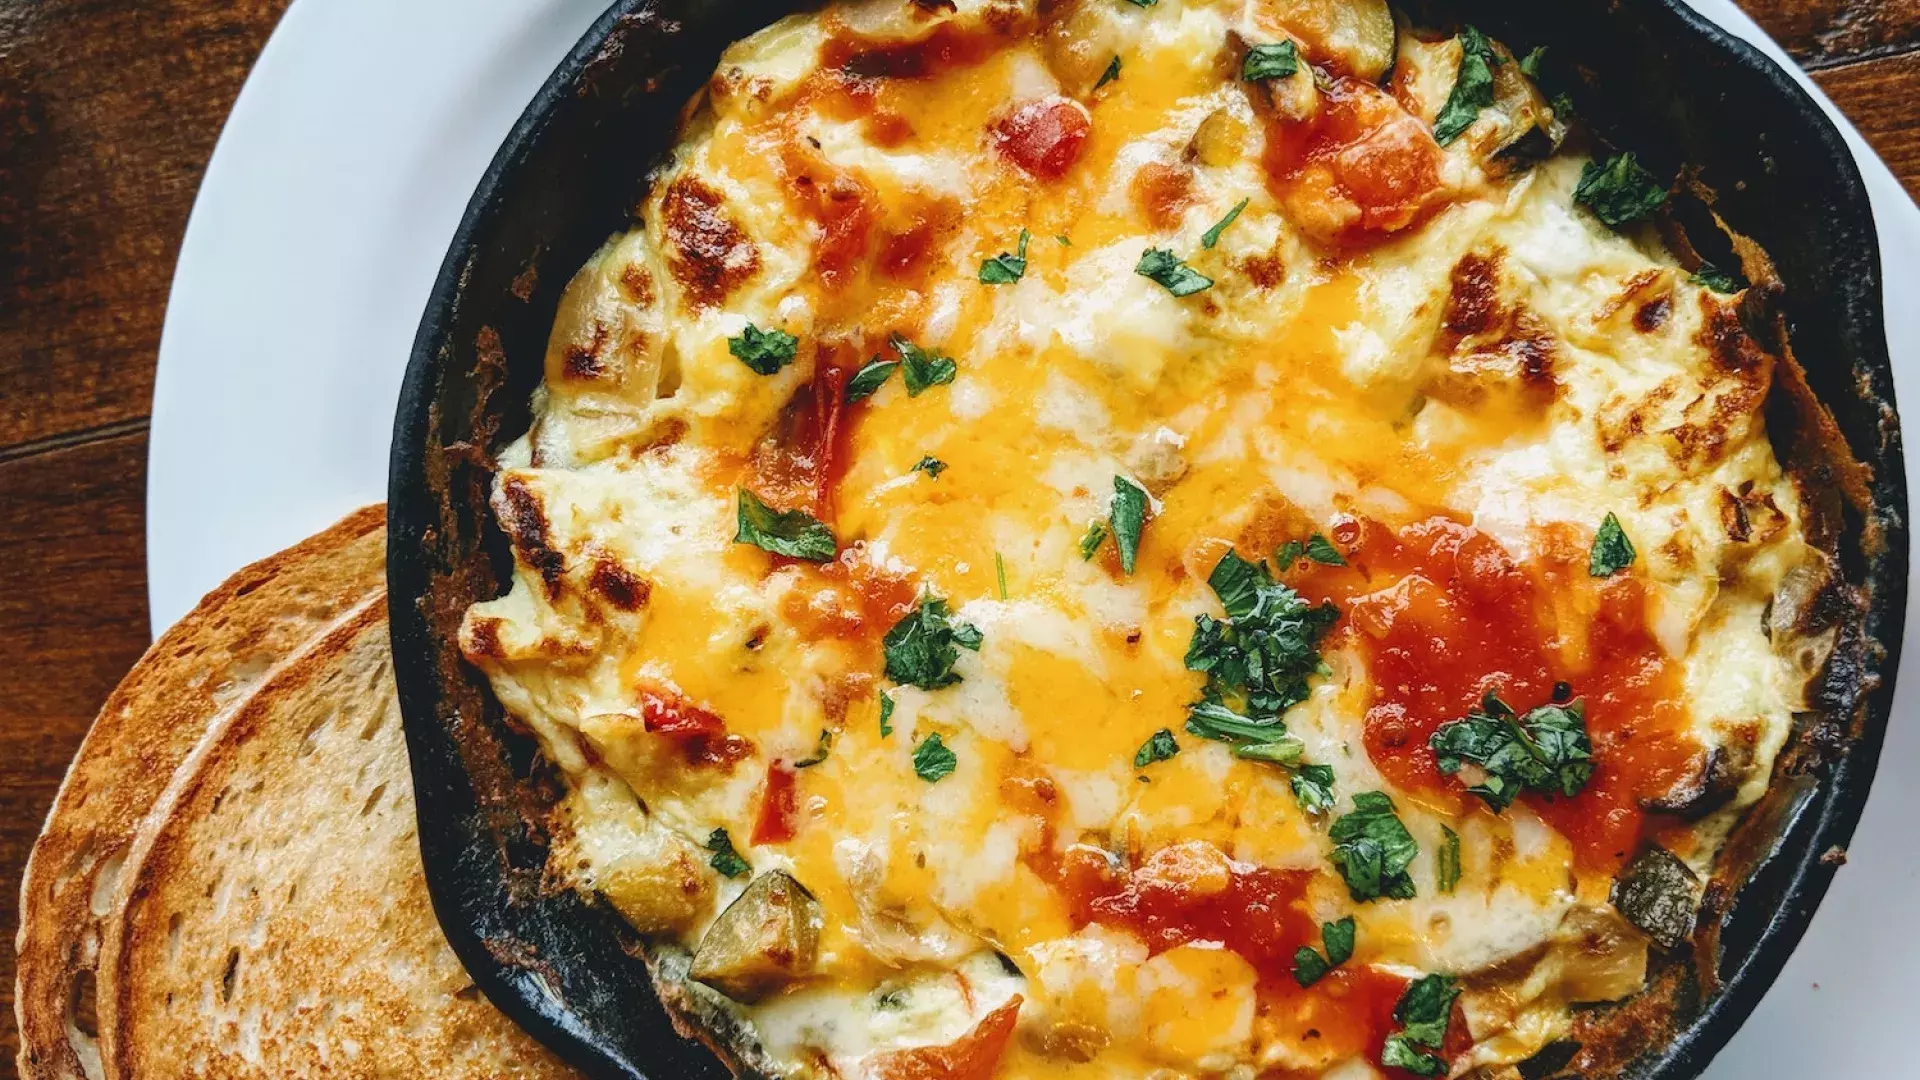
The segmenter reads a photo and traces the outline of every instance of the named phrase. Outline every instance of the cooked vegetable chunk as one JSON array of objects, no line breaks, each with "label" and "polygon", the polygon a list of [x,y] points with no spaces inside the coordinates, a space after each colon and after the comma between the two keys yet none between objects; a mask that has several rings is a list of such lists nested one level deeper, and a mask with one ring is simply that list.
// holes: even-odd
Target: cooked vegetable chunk
[{"label": "cooked vegetable chunk", "polygon": [[810,970],[816,961],[822,915],[817,899],[798,882],[782,871],[770,871],[755,879],[709,928],[693,958],[689,975],[740,1002],[751,1003]]}]

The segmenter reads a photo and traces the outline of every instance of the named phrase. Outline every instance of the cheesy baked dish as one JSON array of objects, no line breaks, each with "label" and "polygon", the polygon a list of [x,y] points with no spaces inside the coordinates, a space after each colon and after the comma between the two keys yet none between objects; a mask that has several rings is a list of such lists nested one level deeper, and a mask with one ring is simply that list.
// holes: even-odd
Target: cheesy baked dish
[{"label": "cheesy baked dish", "polygon": [[1553,57],[1517,54],[1468,25],[1421,26],[1369,0],[856,0],[785,18],[729,49],[652,182],[634,231],[608,241],[565,289],[527,431],[503,456],[492,503],[515,557],[512,591],[467,612],[460,644],[565,780],[553,871],[618,910],[643,940],[666,1001],[739,1069],[764,1076],[982,1080],[1033,1077],[1498,1077],[1577,1034],[1590,1005],[1632,998],[1662,958],[1687,950],[1705,881],[1740,814],[1762,796],[1831,638],[1801,632],[1804,599],[1833,577],[1799,486],[1773,450],[1764,416],[1779,364],[1742,322],[1743,279],[1662,238],[1669,188],[1630,155],[1601,151],[1533,81]]}]

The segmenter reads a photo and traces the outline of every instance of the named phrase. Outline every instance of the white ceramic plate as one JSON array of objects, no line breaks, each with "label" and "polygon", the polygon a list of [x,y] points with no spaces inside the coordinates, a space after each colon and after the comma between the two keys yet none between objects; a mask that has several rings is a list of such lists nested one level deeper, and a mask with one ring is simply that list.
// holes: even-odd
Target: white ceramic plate
[{"label": "white ceramic plate", "polygon": [[[471,191],[511,124],[573,42],[606,6],[597,0],[295,0],[260,57],[218,143],[193,211],[177,267],[160,350],[149,463],[148,560],[153,626],[168,626],[235,568],[306,537],[355,506],[384,499],[389,438],[401,375],[427,295]],[[1909,1075],[1914,1002],[1920,1001],[1920,936],[1908,930],[1920,880],[1906,832],[1920,812],[1920,739],[1920,728],[1905,722],[1920,685],[1920,646],[1911,616],[1895,723],[1851,857],[1777,985],[1708,1073],[1710,1080]],[[1887,265],[1888,322],[1897,379],[1910,389],[1920,373],[1920,210],[1835,111],[1855,147],[1872,193]],[[1693,0],[1701,11],[1790,63],[1728,0]]]}]

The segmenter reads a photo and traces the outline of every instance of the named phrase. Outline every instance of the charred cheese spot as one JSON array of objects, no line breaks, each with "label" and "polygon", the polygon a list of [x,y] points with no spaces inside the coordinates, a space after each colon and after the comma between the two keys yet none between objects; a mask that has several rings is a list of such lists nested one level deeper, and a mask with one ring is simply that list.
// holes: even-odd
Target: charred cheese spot
[{"label": "charred cheese spot", "polygon": [[682,177],[668,187],[663,205],[664,231],[669,250],[669,264],[675,279],[694,308],[717,306],[760,269],[759,249],[728,213],[720,193],[693,177]]}]

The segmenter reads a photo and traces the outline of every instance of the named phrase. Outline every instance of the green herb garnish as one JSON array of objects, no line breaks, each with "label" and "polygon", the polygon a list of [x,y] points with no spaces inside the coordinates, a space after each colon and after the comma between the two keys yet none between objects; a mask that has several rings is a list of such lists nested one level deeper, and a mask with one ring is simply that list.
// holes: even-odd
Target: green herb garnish
[{"label": "green herb garnish", "polygon": [[1347,565],[1344,557],[1324,535],[1315,532],[1310,538],[1305,548],[1305,555],[1313,561],[1325,565],[1338,567]]},{"label": "green herb garnish", "polygon": [[1149,278],[1164,287],[1175,297],[1184,297],[1206,290],[1215,283],[1211,279],[1195,271],[1169,250],[1150,248],[1142,256],[1136,267],[1136,273]]},{"label": "green herb garnish", "polygon": [[1460,33],[1461,57],[1455,83],[1434,124],[1434,136],[1442,146],[1451,144],[1477,120],[1482,110],[1492,105],[1494,100],[1494,83],[1493,68],[1503,61],[1486,37],[1474,27],[1468,26]]},{"label": "green herb garnish", "polygon": [[1109,522],[1118,550],[1123,572],[1130,574],[1134,571],[1148,506],[1148,496],[1142,488],[1123,477],[1115,476],[1114,481],[1114,493],[1110,508]]},{"label": "green herb garnish", "polygon": [[994,555],[999,599],[1005,601],[1009,599],[1009,593],[1004,559],[1001,553],[996,551]]},{"label": "green herb garnish", "polygon": [[939,733],[932,733],[914,750],[913,757],[914,770],[921,779],[930,783],[936,782],[953,773],[957,767],[957,759],[953,751],[946,747]]},{"label": "green herb garnish", "polygon": [[1381,898],[1410,899],[1415,895],[1415,884],[1406,870],[1418,853],[1418,845],[1399,819],[1391,799],[1382,792],[1364,792],[1353,795],[1354,810],[1336,819],[1329,834],[1335,845],[1330,859],[1343,876],[1353,900],[1365,902]]},{"label": "green herb garnish", "polygon": [[1311,987],[1333,969],[1350,959],[1354,950],[1357,922],[1349,915],[1337,922],[1321,924],[1323,944],[1326,951],[1324,956],[1309,946],[1302,946],[1295,952],[1293,974],[1297,983],[1303,988]]},{"label": "green herb garnish", "polygon": [[1301,541],[1291,540],[1283,544],[1276,550],[1274,558],[1277,570],[1283,572],[1290,570],[1294,563],[1305,554],[1305,546]]},{"label": "green herb garnish", "polygon": [[752,492],[744,488],[739,491],[735,542],[750,544],[772,553],[815,562],[831,561],[837,553],[837,541],[831,529],[808,513],[798,510],[777,511],[771,508]]},{"label": "green herb garnish", "polygon": [[1540,75],[1542,66],[1548,53],[1548,47],[1539,45],[1519,61],[1519,70],[1530,79],[1538,79]]},{"label": "green herb garnish", "polygon": [[940,356],[928,350],[923,349],[896,333],[890,336],[890,344],[901,356],[905,383],[909,397],[916,397],[932,386],[952,383],[957,373],[957,364],[952,358]]},{"label": "green herb garnish", "polygon": [[1596,532],[1590,551],[1590,575],[1597,578],[1608,577],[1634,563],[1637,553],[1615,514],[1609,511]]},{"label": "green herb garnish", "polygon": [[933,690],[960,682],[960,676],[952,670],[962,647],[977,652],[982,644],[981,632],[970,624],[951,620],[946,600],[927,595],[915,609],[889,630],[883,639],[886,675],[896,682]]},{"label": "green herb garnish", "polygon": [[910,471],[917,471],[926,473],[930,478],[935,479],[949,467],[946,463],[928,454],[915,464]]},{"label": "green herb garnish", "polygon": [[1293,769],[1290,781],[1290,786],[1297,802],[1304,812],[1315,815],[1327,813],[1334,809],[1335,801],[1333,792],[1334,774],[1332,766],[1321,764],[1305,764]]},{"label": "green herb garnish", "polygon": [[1401,1030],[1387,1038],[1381,1054],[1381,1065],[1399,1068],[1423,1077],[1441,1076],[1446,1070],[1446,1064],[1436,1053],[1443,1047],[1454,1001],[1460,993],[1454,979],[1448,976],[1435,974],[1426,976],[1410,985],[1396,1005],[1393,1016]]},{"label": "green herb garnish", "polygon": [[1275,44],[1258,44],[1250,47],[1243,62],[1242,77],[1244,81],[1259,81],[1291,77],[1299,70],[1299,57],[1296,44],[1289,40]]},{"label": "green herb garnish", "polygon": [[1225,216],[1208,229],[1202,236],[1202,246],[1207,249],[1213,249],[1216,245],[1222,234],[1241,214],[1250,203],[1250,199],[1243,199],[1230,209]]},{"label": "green herb garnish", "polygon": [[751,866],[737,851],[726,829],[717,827],[709,836],[705,847],[712,853],[708,864],[716,871],[729,878],[738,878],[751,872]]},{"label": "green herb garnish", "polygon": [[1459,835],[1450,828],[1443,825],[1444,842],[1436,853],[1438,887],[1441,892],[1449,894],[1455,891],[1461,876],[1461,848]]},{"label": "green herb garnish", "polygon": [[1579,793],[1593,774],[1592,751],[1584,721],[1582,702],[1575,701],[1565,705],[1546,704],[1520,717],[1491,691],[1483,699],[1480,710],[1438,728],[1429,739],[1441,773],[1454,776],[1466,762],[1481,767],[1487,779],[1468,788],[1497,812],[1505,810],[1522,791],[1570,797]]},{"label": "green herb garnish", "polygon": [[887,361],[876,357],[863,366],[845,385],[844,401],[849,404],[862,400],[876,392],[902,364],[898,361]]},{"label": "green herb garnish", "polygon": [[829,757],[833,742],[833,733],[831,729],[822,728],[814,754],[807,758],[794,762],[794,769],[808,768],[821,764]]},{"label": "green herb garnish", "polygon": [[891,695],[883,692],[880,696],[879,719],[880,737],[885,738],[891,735],[893,730],[891,719],[896,705]]},{"label": "green herb garnish", "polygon": [[1030,237],[1029,231],[1023,228],[1019,235],[1016,252],[1011,254],[1004,252],[983,262],[978,273],[978,281],[982,284],[998,285],[1015,283],[1023,276],[1027,266],[1027,253]]},{"label": "green herb garnish", "polygon": [[1606,225],[1617,228],[1650,216],[1667,201],[1668,191],[1655,177],[1639,164],[1634,154],[1625,153],[1609,159],[1605,164],[1590,160],[1583,169],[1573,198],[1586,206]]},{"label": "green herb garnish", "polygon": [[1179,747],[1172,732],[1168,729],[1163,728],[1153,734],[1140,748],[1135,755],[1134,762],[1135,769],[1142,769],[1153,763],[1170,759],[1179,753]]},{"label": "green herb garnish", "polygon": [[729,351],[752,370],[761,375],[773,375],[792,362],[797,355],[797,340],[793,335],[777,329],[763,331],[749,323],[741,334],[728,339]]},{"label": "green herb garnish", "polygon": [[1110,529],[1106,521],[1095,521],[1089,527],[1078,545],[1083,561],[1091,560],[1093,556],[1108,537]]},{"label": "green herb garnish", "polygon": [[1121,58],[1116,54],[1112,59],[1110,63],[1093,87],[1096,90],[1113,81],[1119,77],[1121,70]]},{"label": "green herb garnish", "polygon": [[1689,278],[1690,282],[1722,294],[1733,294],[1739,292],[1744,286],[1739,278],[1709,263],[1703,263]]},{"label": "green herb garnish", "polygon": [[1229,706],[1257,720],[1274,718],[1307,697],[1309,677],[1324,673],[1318,646],[1339,615],[1331,603],[1313,608],[1291,588],[1275,581],[1265,562],[1249,562],[1229,550],[1210,574],[1209,584],[1226,609],[1228,620],[1223,622],[1204,614],[1196,617],[1195,631],[1185,659],[1188,669],[1207,674],[1206,701]]}]

